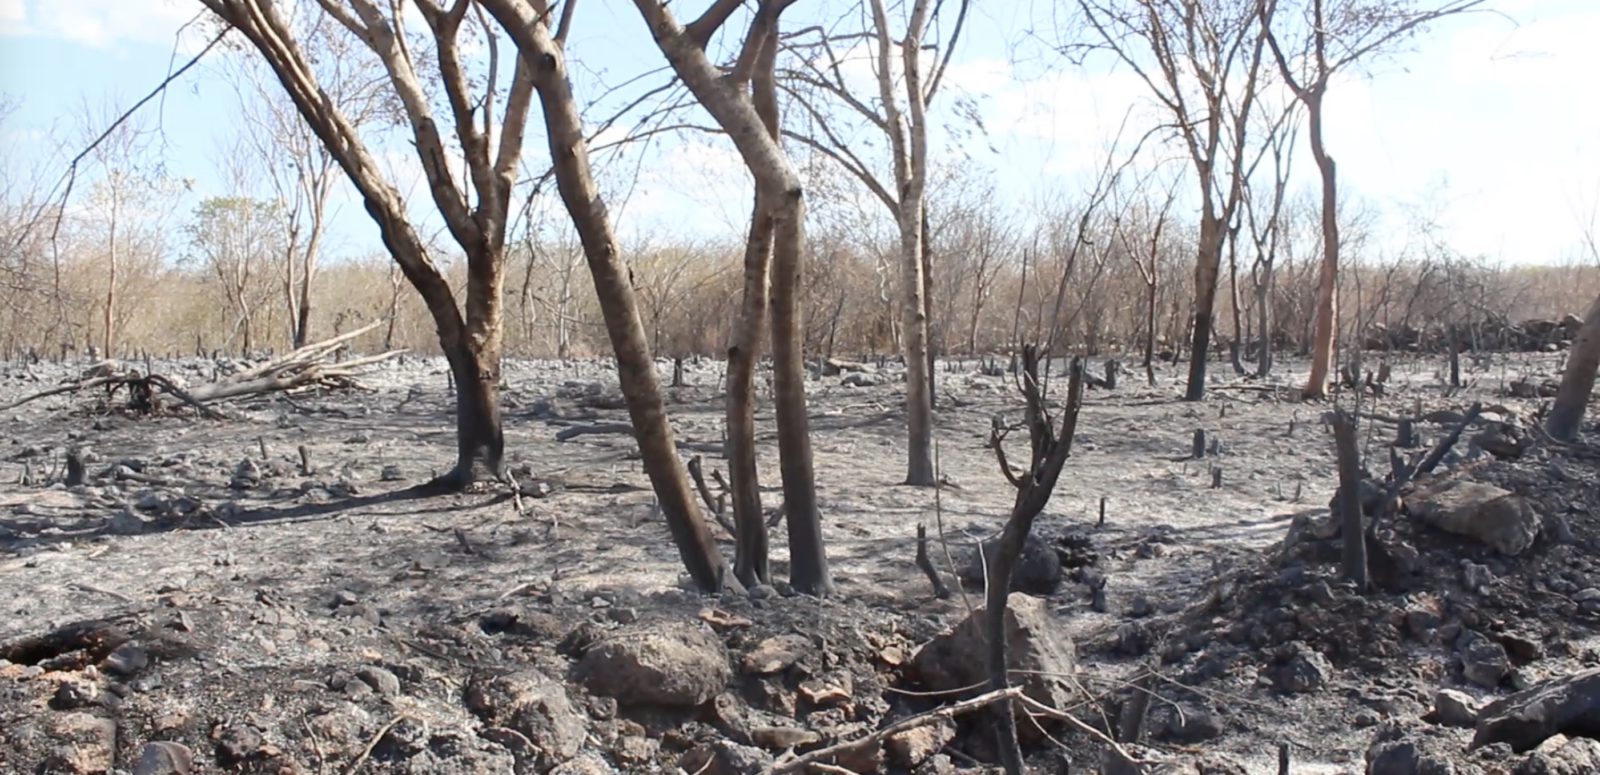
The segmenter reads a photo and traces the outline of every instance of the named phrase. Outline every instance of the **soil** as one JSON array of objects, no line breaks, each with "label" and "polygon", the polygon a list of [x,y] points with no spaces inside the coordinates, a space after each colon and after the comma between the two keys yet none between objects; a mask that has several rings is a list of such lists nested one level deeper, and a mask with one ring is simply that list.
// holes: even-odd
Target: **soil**
[{"label": "soil", "polygon": [[[978,361],[941,363],[937,441],[943,488],[905,487],[900,371],[816,377],[809,386],[818,492],[837,595],[825,600],[789,595],[784,585],[710,598],[690,591],[628,434],[559,432],[626,421],[612,371],[604,362],[507,362],[504,397],[507,450],[523,495],[496,486],[448,496],[413,489],[454,463],[453,399],[442,359],[406,357],[360,377],[367,390],[266,397],[227,405],[225,420],[203,420],[181,406],[137,416],[107,394],[54,395],[3,413],[0,433],[0,772],[692,772],[716,752],[707,772],[759,771],[785,755],[849,740],[949,699],[922,692],[909,664],[916,649],[982,604],[978,587],[939,601],[914,561],[919,523],[934,537],[933,558],[959,591],[938,535],[958,565],[1001,528],[1013,494],[986,445],[997,416],[1019,418],[1021,404],[1007,376],[985,376]],[[1479,400],[1486,410],[1434,476],[1492,483],[1526,498],[1545,526],[1533,547],[1513,558],[1400,514],[1379,524],[1373,589],[1363,595],[1341,580],[1328,503],[1338,483],[1326,403],[1300,403],[1293,361],[1265,381],[1235,379],[1224,362],[1206,402],[1177,401],[1183,368],[1157,368],[1157,387],[1125,369],[1117,389],[1088,391],[1072,456],[1036,532],[1061,558],[1066,578],[1045,597],[1061,633],[1077,645],[1078,717],[1114,736],[1128,697],[1152,697],[1140,752],[1202,772],[1275,772],[1285,743],[1296,773],[1364,772],[1373,741],[1414,734],[1461,772],[1510,772],[1522,757],[1501,746],[1469,751],[1472,729],[1440,725],[1430,714],[1438,689],[1459,689],[1479,702],[1600,664],[1600,435],[1558,445],[1536,431],[1542,398],[1514,398],[1508,384],[1556,379],[1559,355],[1515,353],[1470,363],[1466,388],[1442,386],[1443,358],[1397,359],[1383,395],[1360,398],[1364,415],[1431,414],[1417,426],[1424,451],[1452,428],[1449,415]],[[731,676],[670,676],[639,701],[595,694],[594,645],[691,628],[720,640]],[[916,754],[905,739],[845,771],[984,772],[994,758],[986,721],[971,713]],[[721,469],[721,363],[687,363],[685,387],[671,388],[669,411],[685,453]],[[1097,771],[1106,745],[1068,727],[1028,741],[1034,772]],[[87,364],[0,365],[0,405],[76,376]],[[1470,632],[1503,644],[1512,668],[1491,687],[1462,674]],[[772,509],[780,499],[770,402],[758,412],[764,497]],[[1381,480],[1395,428],[1379,418],[1361,426],[1369,471]],[[199,383],[234,365],[194,360],[153,364],[154,371]],[[1515,458],[1489,453],[1473,438],[1499,427],[1518,438]],[[62,484],[69,449],[86,461],[86,484]],[[773,530],[773,578],[787,575],[782,524]],[[1211,441],[1203,458],[1190,453],[1197,428]],[[713,526],[731,560],[732,539]]]}]

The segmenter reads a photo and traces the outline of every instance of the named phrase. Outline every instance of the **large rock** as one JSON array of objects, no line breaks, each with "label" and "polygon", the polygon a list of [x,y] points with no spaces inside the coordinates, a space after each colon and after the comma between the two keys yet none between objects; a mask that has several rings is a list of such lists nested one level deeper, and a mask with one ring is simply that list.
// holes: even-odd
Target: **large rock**
[{"label": "large rock", "polygon": [[[466,706],[492,729],[512,730],[532,745],[532,750],[517,750],[516,746],[507,746],[519,760],[530,759],[536,770],[545,771],[576,756],[582,748],[588,733],[585,718],[573,707],[566,690],[560,683],[530,668],[509,674],[476,676],[467,685],[464,698]],[[504,735],[519,744],[516,736]],[[493,734],[490,739],[503,735]]]},{"label": "large rock", "polygon": [[1541,683],[1491,703],[1480,711],[1472,744],[1474,748],[1505,741],[1519,752],[1533,749],[1545,740],[1557,734],[1588,737],[1600,737],[1600,669],[1595,669]]},{"label": "large rock", "polygon": [[1600,770],[1600,741],[1588,738],[1567,739],[1558,735],[1530,753],[1513,768],[1512,775],[1592,775]]},{"label": "large rock", "polygon": [[619,704],[683,707],[699,706],[718,694],[727,686],[732,673],[724,645],[710,630],[696,623],[672,622],[630,626],[591,647],[579,663],[579,673],[585,686],[594,694],[616,698]]},{"label": "large rock", "polygon": [[[1058,708],[1067,708],[1076,697],[1067,679],[1075,670],[1075,647],[1048,609],[1043,600],[1020,593],[1011,593],[1005,619],[1008,650],[1008,665],[1015,679],[1033,700]],[[969,688],[989,680],[986,664],[988,644],[986,610],[978,609],[955,627],[923,645],[913,657],[912,665],[923,686],[931,691],[948,692]]]},{"label": "large rock", "polygon": [[1470,696],[1461,691],[1449,689],[1441,689],[1436,693],[1432,719],[1441,725],[1456,727],[1471,727],[1475,724],[1479,711],[1477,702]]},{"label": "large rock", "polygon": [[[1055,550],[1045,539],[1031,532],[1025,540],[1022,552],[1011,574],[1012,582],[1010,591],[1039,595],[1047,595],[1056,591],[1061,584],[1063,573],[1060,557]],[[974,548],[968,552],[961,569],[962,581],[974,586],[980,586],[986,582],[985,558],[993,558],[999,547],[999,538],[982,542],[981,550]]]},{"label": "large rock", "polygon": [[146,743],[141,750],[139,759],[134,769],[134,775],[189,775],[193,770],[193,753],[185,746],[177,742],[159,741]]},{"label": "large rock", "polygon": [[1435,528],[1477,540],[1505,555],[1515,556],[1528,549],[1537,537],[1540,526],[1540,517],[1521,497],[1493,485],[1462,480],[1453,480],[1437,488],[1413,495],[1409,502],[1412,513]]}]

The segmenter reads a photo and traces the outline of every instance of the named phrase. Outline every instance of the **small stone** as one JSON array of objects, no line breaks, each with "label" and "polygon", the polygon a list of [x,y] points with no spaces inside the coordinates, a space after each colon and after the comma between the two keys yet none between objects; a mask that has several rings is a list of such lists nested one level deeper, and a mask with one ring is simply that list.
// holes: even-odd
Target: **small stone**
[{"label": "small stone", "polygon": [[814,648],[810,639],[799,635],[790,634],[765,639],[743,657],[741,664],[744,673],[748,675],[767,675],[781,672],[791,666]]},{"label": "small stone", "polygon": [[127,509],[123,509],[112,516],[106,527],[106,531],[114,535],[129,536],[142,534],[148,530],[153,521]]},{"label": "small stone", "polygon": [[1314,691],[1324,685],[1331,675],[1331,667],[1323,655],[1302,643],[1294,644],[1294,652],[1274,674],[1273,682],[1279,689],[1290,692],[1301,693]]},{"label": "small stone", "polygon": [[1449,689],[1442,689],[1435,694],[1433,717],[1436,722],[1445,726],[1460,727],[1472,727],[1476,722],[1478,714],[1478,704],[1473,698],[1461,691]]},{"label": "small stone", "polygon": [[364,666],[356,671],[355,675],[380,696],[389,697],[398,696],[401,692],[400,679],[392,672],[379,666]]},{"label": "small stone", "polygon": [[752,727],[750,734],[752,742],[763,748],[779,751],[815,743],[821,741],[821,735],[813,730],[792,727],[774,726]]},{"label": "small stone", "polygon": [[1134,618],[1142,618],[1150,615],[1154,611],[1153,606],[1147,597],[1143,595],[1138,595],[1132,601],[1130,605],[1128,615]]},{"label": "small stone", "polygon": [[1480,633],[1472,630],[1466,630],[1456,643],[1461,660],[1463,676],[1473,683],[1486,688],[1496,688],[1511,671],[1509,658],[1503,646]]},{"label": "small stone", "polygon": [[890,764],[906,768],[917,767],[941,751],[956,736],[956,726],[947,719],[940,719],[933,722],[890,735],[884,743]]},{"label": "small stone", "polygon": [[102,660],[100,667],[113,675],[125,677],[131,676],[146,668],[149,664],[149,656],[147,651],[137,643],[130,642],[120,645]]},{"label": "small stone", "polygon": [[770,585],[758,583],[750,588],[747,593],[748,597],[752,600],[764,600],[776,597],[778,594],[776,588]]},{"label": "small stone", "polygon": [[133,771],[134,775],[187,775],[193,771],[193,753],[185,746],[175,742],[158,741],[146,743],[142,748],[138,762]]},{"label": "small stone", "polygon": [[801,682],[799,686],[799,698],[816,708],[839,706],[851,700],[853,691],[853,681],[848,673],[840,673],[819,679],[809,679]]},{"label": "small stone", "polygon": [[265,741],[260,732],[247,723],[236,722],[217,726],[213,730],[211,736],[219,763],[226,767],[236,767],[262,755]]},{"label": "small stone", "polygon": [[400,466],[392,464],[383,466],[380,476],[380,481],[391,482],[403,481],[405,477]]},{"label": "small stone", "polygon": [[56,691],[49,704],[54,710],[72,710],[88,707],[99,704],[101,692],[95,683],[74,677],[68,677],[57,685]]},{"label": "small stone", "polygon": [[761,749],[724,740],[711,743],[704,743],[689,750],[680,758],[678,766],[685,772],[706,775],[747,775],[768,771],[774,762],[772,756]]}]

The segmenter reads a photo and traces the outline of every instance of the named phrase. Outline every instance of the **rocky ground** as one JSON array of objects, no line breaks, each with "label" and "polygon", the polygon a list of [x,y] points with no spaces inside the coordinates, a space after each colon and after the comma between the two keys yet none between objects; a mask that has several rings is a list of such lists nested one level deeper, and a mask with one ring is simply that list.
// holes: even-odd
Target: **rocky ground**
[{"label": "rocky ground", "polygon": [[[405,358],[361,378],[371,391],[256,399],[228,405],[225,420],[201,420],[182,408],[132,417],[105,393],[41,398],[0,417],[0,772],[561,772],[979,772],[995,757],[986,714],[949,709],[982,677],[976,633],[961,624],[982,598],[973,545],[999,531],[1013,495],[985,445],[996,414],[1020,415],[1009,381],[967,361],[942,367],[938,441],[944,488],[905,488],[899,375],[893,367],[818,378],[810,386],[819,495],[839,594],[825,601],[789,595],[782,585],[711,599],[688,591],[627,434],[602,432],[626,417],[604,363],[508,363],[505,392],[507,443],[523,491],[423,497],[409,488],[448,468],[453,457],[452,402],[441,360]],[[1077,722],[1038,716],[1021,724],[1034,772],[1100,772],[1114,737],[1138,764],[1108,764],[1106,772],[1278,772],[1281,750],[1295,773],[1581,773],[1600,767],[1600,607],[1600,436],[1556,445],[1535,429],[1559,355],[1517,354],[1466,361],[1466,388],[1445,389],[1439,359],[1396,361],[1383,396],[1362,398],[1369,509],[1382,513],[1394,417],[1419,415],[1417,457],[1457,426],[1472,402],[1485,407],[1435,472],[1402,489],[1402,513],[1380,520],[1368,540],[1373,587],[1361,595],[1337,572],[1342,539],[1328,504],[1338,481],[1325,405],[1297,402],[1293,363],[1274,381],[1219,380],[1205,403],[1177,402],[1179,369],[1088,392],[1073,457],[1038,528],[1011,607],[1015,678],[1031,700],[1071,712]],[[684,451],[720,468],[720,364],[691,364],[669,407]],[[76,375],[85,364],[0,365],[0,405]],[[968,590],[940,601],[913,563],[917,525],[928,526],[936,563]],[[761,466],[770,507],[780,499],[770,411],[761,411]],[[231,364],[153,363],[156,371],[203,383]],[[62,485],[72,449],[84,451],[86,484]],[[785,575],[783,527],[774,530],[774,576]],[[1205,455],[1191,454],[1194,431],[1206,431]]]}]

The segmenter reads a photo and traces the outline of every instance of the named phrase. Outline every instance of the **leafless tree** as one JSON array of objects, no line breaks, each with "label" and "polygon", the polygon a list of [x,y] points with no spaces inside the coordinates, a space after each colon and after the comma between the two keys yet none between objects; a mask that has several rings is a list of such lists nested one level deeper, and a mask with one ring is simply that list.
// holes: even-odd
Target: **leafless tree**
[{"label": "leafless tree", "polygon": [[806,401],[799,299],[804,248],[805,202],[800,180],[771,127],[776,125],[776,96],[773,72],[780,16],[793,0],[765,0],[759,4],[733,64],[727,68],[714,67],[706,53],[707,42],[742,4],[741,0],[715,0],[703,14],[685,26],[658,0],[634,0],[657,44],[681,80],[732,141],[755,180],[759,210],[772,220],[771,311],[774,382],[780,461],[791,555],[791,585],[805,594],[827,595],[832,589],[818,512]]},{"label": "leafless tree", "polygon": [[1450,0],[1446,2],[1417,2],[1413,0],[1259,0],[1266,37],[1282,78],[1306,109],[1308,140],[1321,177],[1322,260],[1318,275],[1316,316],[1311,369],[1303,394],[1309,398],[1325,397],[1329,371],[1334,357],[1337,321],[1337,291],[1340,244],[1336,166],[1323,141],[1324,101],[1331,78],[1338,73],[1386,53],[1431,22],[1481,6],[1484,0]]},{"label": "leafless tree", "polygon": [[1201,400],[1205,395],[1207,359],[1213,334],[1215,300],[1226,233],[1243,195],[1249,122],[1260,86],[1263,42],[1260,14],[1271,10],[1254,0],[1076,0],[1088,26],[1096,35],[1098,44],[1109,49],[1142,79],[1168,115],[1195,169],[1201,208],[1199,243],[1195,270],[1191,357],[1185,399]]},{"label": "leafless tree", "polygon": [[1545,425],[1546,432],[1556,440],[1571,441],[1576,438],[1600,368],[1600,297],[1596,297],[1586,313],[1583,324],[1569,352],[1561,383]]},{"label": "leafless tree", "polygon": [[[927,190],[930,173],[928,112],[961,34],[969,7],[969,0],[961,0],[950,8],[954,15],[947,38],[930,43],[927,36],[938,34],[933,22],[945,4],[931,0],[912,0],[897,8],[904,16],[902,30],[891,21],[889,6],[882,0],[866,0],[871,24],[859,34],[842,37],[822,27],[807,30],[805,36],[786,42],[801,53],[783,74],[784,87],[804,110],[813,128],[810,133],[790,130],[786,133],[840,166],[863,184],[893,215],[899,236],[900,342],[907,369],[906,388],[908,448],[907,484],[927,486],[935,483],[932,446],[933,402],[929,307],[931,243],[927,230]],[[889,176],[875,171],[854,142],[836,124],[844,120],[823,102],[826,96],[844,113],[887,138],[891,162]],[[871,49],[877,100],[863,97],[845,73],[846,57],[835,48],[846,38],[858,39]],[[925,64],[922,58],[925,49],[935,52],[933,62]]]}]

